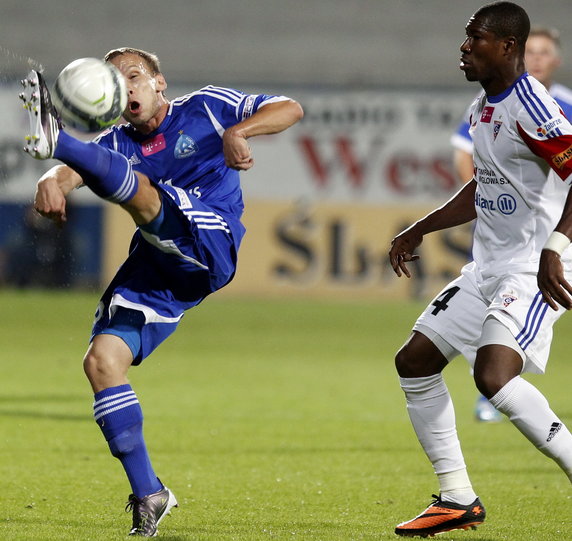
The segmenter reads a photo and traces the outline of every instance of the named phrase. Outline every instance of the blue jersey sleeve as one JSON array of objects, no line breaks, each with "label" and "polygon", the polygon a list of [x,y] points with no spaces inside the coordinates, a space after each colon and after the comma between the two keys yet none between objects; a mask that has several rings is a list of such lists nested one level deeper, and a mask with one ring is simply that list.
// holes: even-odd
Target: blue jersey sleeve
[{"label": "blue jersey sleeve", "polygon": [[210,112],[214,115],[216,119],[225,129],[237,123],[242,121],[256,113],[258,109],[266,104],[278,101],[289,100],[284,96],[279,96],[264,94],[246,94],[237,90],[209,85],[196,93],[203,99],[204,103]]},{"label": "blue jersey sleeve", "polygon": [[462,150],[470,154],[473,152],[473,145],[472,138],[469,131],[470,127],[472,111],[476,101],[475,99],[465,111],[463,117],[456,130],[451,137],[451,143],[454,148]]}]

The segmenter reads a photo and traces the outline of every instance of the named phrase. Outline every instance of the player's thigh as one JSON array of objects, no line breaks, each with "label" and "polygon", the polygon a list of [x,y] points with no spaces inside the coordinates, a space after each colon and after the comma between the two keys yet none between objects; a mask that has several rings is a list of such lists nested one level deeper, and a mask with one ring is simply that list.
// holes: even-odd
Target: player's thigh
[{"label": "player's thigh", "polygon": [[472,275],[463,274],[442,289],[430,303],[415,323],[413,330],[424,334],[435,343],[447,360],[451,360],[459,354],[463,354],[472,367],[475,359],[477,347],[486,313],[487,305]]},{"label": "player's thigh", "polygon": [[[544,301],[538,287],[535,273],[522,273],[509,276],[499,283],[493,296],[487,315],[494,317],[509,329],[525,356],[523,372],[543,373],[546,366],[553,334],[553,325],[566,310],[561,306],[557,312],[553,310]],[[567,275],[567,279],[572,279],[571,275]]]},{"label": "player's thigh", "polygon": [[138,180],[138,188],[134,196],[128,201],[121,205],[132,217],[134,221],[137,225],[142,225],[147,224],[157,217],[161,209],[162,200],[158,190],[151,182],[147,176],[141,173],[136,172]]}]

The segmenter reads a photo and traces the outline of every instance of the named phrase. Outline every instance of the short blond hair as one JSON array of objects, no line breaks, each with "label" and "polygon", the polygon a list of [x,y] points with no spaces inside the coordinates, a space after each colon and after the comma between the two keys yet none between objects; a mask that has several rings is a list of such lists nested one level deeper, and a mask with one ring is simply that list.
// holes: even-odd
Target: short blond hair
[{"label": "short blond hair", "polygon": [[116,57],[125,54],[134,54],[140,56],[146,63],[153,75],[161,74],[160,62],[156,54],[145,51],[140,49],[127,47],[120,47],[122,48],[111,49],[104,57],[104,61],[109,62]]}]

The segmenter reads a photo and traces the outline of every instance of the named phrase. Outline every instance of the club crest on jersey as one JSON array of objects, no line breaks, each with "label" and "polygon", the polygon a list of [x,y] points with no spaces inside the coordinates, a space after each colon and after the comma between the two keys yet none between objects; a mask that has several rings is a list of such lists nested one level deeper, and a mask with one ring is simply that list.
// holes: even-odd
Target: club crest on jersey
[{"label": "club crest on jersey", "polygon": [[500,121],[495,120],[494,122],[493,135],[493,141],[495,141],[498,135],[502,125],[502,122]]},{"label": "club crest on jersey", "polygon": [[481,117],[481,122],[486,123],[490,123],[491,121],[494,110],[494,107],[490,106],[487,106],[483,108],[483,109]]},{"label": "club crest on jersey", "polygon": [[181,132],[180,131],[180,135],[176,143],[174,151],[174,157],[177,159],[183,159],[188,157],[196,153],[199,149],[197,143],[189,136]]},{"label": "club crest on jersey", "polygon": [[511,290],[511,292],[502,294],[501,296],[503,300],[502,299],[502,303],[505,308],[509,306],[509,305],[519,299],[517,297]]}]

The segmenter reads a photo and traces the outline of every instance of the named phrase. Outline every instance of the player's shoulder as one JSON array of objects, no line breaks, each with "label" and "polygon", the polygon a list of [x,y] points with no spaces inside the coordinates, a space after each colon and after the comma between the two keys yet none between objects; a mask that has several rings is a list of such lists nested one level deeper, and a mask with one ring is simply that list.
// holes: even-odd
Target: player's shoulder
[{"label": "player's shoulder", "polygon": [[176,108],[190,107],[205,102],[223,102],[233,106],[238,106],[246,95],[240,91],[230,88],[212,85],[208,85],[197,90],[171,100],[170,105],[171,112]]},{"label": "player's shoulder", "polygon": [[[554,99],[543,84],[533,77],[526,74],[518,79],[514,85],[515,91],[511,95],[512,99],[510,104],[514,107],[513,112],[520,122],[527,118],[531,120],[534,124],[540,125],[550,119],[560,115],[560,110]],[[515,110],[518,110],[518,116]]]},{"label": "player's shoulder", "polygon": [[514,94],[517,100],[524,104],[529,104],[533,101],[538,103],[542,101],[551,101],[551,97],[546,88],[542,83],[532,76],[526,73],[518,79],[514,84],[516,92]]}]

